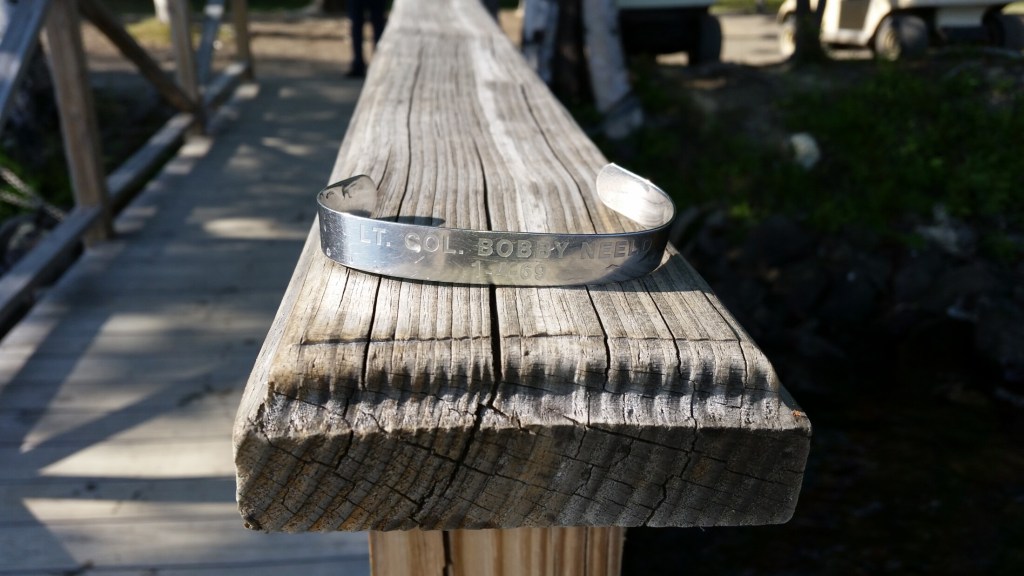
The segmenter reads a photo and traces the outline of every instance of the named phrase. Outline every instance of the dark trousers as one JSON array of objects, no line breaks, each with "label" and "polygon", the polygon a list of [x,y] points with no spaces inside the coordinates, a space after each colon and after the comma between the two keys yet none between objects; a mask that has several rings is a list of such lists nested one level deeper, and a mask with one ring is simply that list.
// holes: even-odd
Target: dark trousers
[{"label": "dark trousers", "polygon": [[348,0],[348,11],[352,28],[351,32],[353,45],[353,57],[352,70],[359,72],[366,71],[366,62],[363,49],[365,16],[366,11],[370,11],[370,20],[373,31],[375,44],[379,40],[385,25],[384,18],[385,0]]}]

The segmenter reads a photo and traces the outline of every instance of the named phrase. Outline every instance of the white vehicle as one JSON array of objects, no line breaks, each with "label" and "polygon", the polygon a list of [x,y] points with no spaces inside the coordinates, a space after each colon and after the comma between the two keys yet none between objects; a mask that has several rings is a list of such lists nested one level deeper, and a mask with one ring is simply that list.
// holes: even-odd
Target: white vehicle
[{"label": "white vehicle", "polygon": [[[892,59],[922,55],[930,46],[964,42],[982,43],[1017,50],[1024,48],[1024,21],[1018,15],[1002,13],[1008,2],[989,0],[827,0],[821,24],[821,40],[825,45],[836,48],[849,47],[870,47],[879,58]],[[787,56],[793,52],[797,0],[786,0],[780,7],[777,17],[782,27],[780,35],[780,50]],[[816,8],[818,0],[809,0],[813,12]]]},{"label": "white vehicle", "polygon": [[620,34],[624,50],[628,53],[641,53],[660,54],[678,52],[687,52],[690,65],[719,61],[721,55],[722,39],[721,27],[717,18],[708,12],[715,0],[616,0],[619,11]]}]

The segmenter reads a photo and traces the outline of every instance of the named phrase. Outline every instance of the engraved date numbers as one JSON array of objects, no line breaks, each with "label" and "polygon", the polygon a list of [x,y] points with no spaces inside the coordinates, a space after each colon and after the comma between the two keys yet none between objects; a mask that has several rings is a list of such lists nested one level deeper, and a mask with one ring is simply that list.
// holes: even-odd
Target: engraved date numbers
[{"label": "engraved date numbers", "polygon": [[531,262],[501,261],[496,262],[480,260],[474,260],[470,266],[480,275],[509,280],[543,280],[545,273],[545,268],[544,264]]}]

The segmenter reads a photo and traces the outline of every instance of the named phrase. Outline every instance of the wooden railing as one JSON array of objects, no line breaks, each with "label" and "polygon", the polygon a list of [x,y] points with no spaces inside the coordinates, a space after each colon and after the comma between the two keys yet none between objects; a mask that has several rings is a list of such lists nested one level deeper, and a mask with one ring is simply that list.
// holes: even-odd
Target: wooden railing
[{"label": "wooden railing", "polygon": [[[793,513],[809,446],[810,423],[781,387],[767,358],[684,259],[672,249],[655,272],[628,282],[559,288],[473,286],[398,280],[348,269],[323,256],[315,223],[243,395],[234,430],[238,504],[248,527],[268,531],[371,530],[371,560],[374,576],[469,575],[512,576],[617,575],[625,528],[635,526],[716,526],[786,522]],[[329,181],[366,173],[380,184],[373,217],[459,228],[579,233],[623,232],[638,226],[597,202],[593,181],[606,159],[532,71],[477,0],[396,0]]]},{"label": "wooden railing", "polygon": [[[242,80],[252,76],[252,62],[249,46],[246,0],[230,0],[236,47],[235,59],[218,76],[211,78],[214,46],[224,12],[225,0],[209,0],[197,49],[191,44],[189,0],[171,0],[171,29],[175,47],[176,80],[169,77],[157,62],[141,47],[100,0],[38,0],[15,2],[0,0],[0,123],[1,127],[26,65],[43,35],[55,86],[65,152],[76,202],[69,214],[30,252],[0,278],[0,328],[8,326],[31,302],[38,287],[51,280],[81,243],[97,242],[112,236],[112,216],[125,205],[151,172],[180,143],[189,131],[204,132],[211,111],[221,104]],[[164,100],[178,111],[143,146],[111,173],[104,174],[100,141],[81,32],[81,16],[103,33],[154,87]]]}]

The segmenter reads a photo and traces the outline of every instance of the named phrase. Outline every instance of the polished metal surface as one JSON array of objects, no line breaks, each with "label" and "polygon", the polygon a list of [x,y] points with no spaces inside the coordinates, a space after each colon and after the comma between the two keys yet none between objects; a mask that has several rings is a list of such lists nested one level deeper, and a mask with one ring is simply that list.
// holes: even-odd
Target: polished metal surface
[{"label": "polished metal surface", "polygon": [[376,204],[378,190],[369,176],[356,176],[330,185],[318,194],[321,247],[326,256],[348,267],[389,277],[446,283],[521,286],[566,286],[621,281],[648,274],[661,263],[675,209],[673,202],[661,189],[644,179],[613,164],[608,164],[598,174],[596,185],[597,194],[604,204],[646,228],[642,231],[604,234],[537,233],[462,229],[411,224],[368,218]]}]

